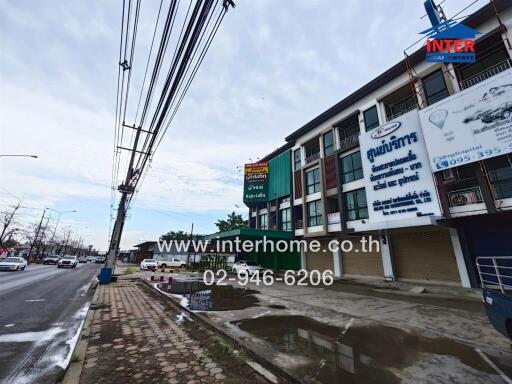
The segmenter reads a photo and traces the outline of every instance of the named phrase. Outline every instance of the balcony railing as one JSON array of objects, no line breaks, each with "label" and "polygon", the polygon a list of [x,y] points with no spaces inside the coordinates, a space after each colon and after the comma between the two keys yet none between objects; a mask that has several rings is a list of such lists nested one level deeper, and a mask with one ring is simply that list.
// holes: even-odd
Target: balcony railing
[{"label": "balcony railing", "polygon": [[500,257],[476,257],[476,263],[480,279],[482,288],[500,289],[502,293],[504,293],[512,291],[512,256],[504,256]]},{"label": "balcony railing", "polygon": [[306,163],[307,164],[316,160],[320,158],[320,152],[318,152],[306,157],[305,161]]},{"label": "balcony railing", "polygon": [[480,187],[470,187],[472,188],[467,188],[448,192],[449,206],[452,207],[458,207],[473,204],[483,203],[483,200],[481,192]]},{"label": "balcony railing", "polygon": [[461,81],[460,84],[461,89],[465,89],[470,87],[481,82],[502,72],[512,67],[510,59],[501,62],[491,67],[484,71],[483,71],[468,79]]},{"label": "balcony railing", "polygon": [[335,212],[333,213],[329,213],[327,216],[328,224],[337,224],[341,223],[341,217],[340,212]]},{"label": "balcony railing", "polygon": [[340,140],[340,149],[341,151],[345,151],[353,148],[358,146],[359,144],[358,138],[360,133],[356,133],[351,136],[348,137]]},{"label": "balcony railing", "polygon": [[303,229],[303,220],[296,220],[295,223],[295,229]]},{"label": "balcony railing", "polygon": [[404,109],[399,111],[388,117],[387,116],[387,121],[390,121],[396,118],[413,110],[418,108],[418,105],[416,104],[413,105],[408,107]]}]

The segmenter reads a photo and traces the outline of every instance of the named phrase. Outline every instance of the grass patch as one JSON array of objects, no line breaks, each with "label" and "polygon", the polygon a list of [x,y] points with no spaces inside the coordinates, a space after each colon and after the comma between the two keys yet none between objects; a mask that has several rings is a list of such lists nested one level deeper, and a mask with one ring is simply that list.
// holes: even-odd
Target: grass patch
[{"label": "grass patch", "polygon": [[123,273],[125,275],[133,274],[138,272],[138,269],[134,267],[128,267],[128,269],[127,267]]},{"label": "grass patch", "polygon": [[213,343],[212,343],[209,351],[208,356],[215,360],[228,360],[234,357],[243,363],[246,363],[253,360],[242,350],[236,350],[227,342],[222,338],[218,336],[214,336],[210,338]]},{"label": "grass patch", "polygon": [[80,358],[74,353],[73,353],[70,360],[70,363],[75,363],[80,361]]}]

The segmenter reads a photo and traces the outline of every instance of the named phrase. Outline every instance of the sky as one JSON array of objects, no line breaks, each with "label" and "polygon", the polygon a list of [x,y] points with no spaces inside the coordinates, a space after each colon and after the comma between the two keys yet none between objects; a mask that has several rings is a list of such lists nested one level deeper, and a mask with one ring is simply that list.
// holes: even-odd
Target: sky
[{"label": "sky", "polygon": [[[263,157],[284,143],[286,136],[402,59],[404,50],[419,38],[418,32],[430,27],[423,11],[423,0],[235,0],[237,7],[229,11],[177,115],[153,158],[152,166],[129,211],[121,244],[123,250],[145,240],[154,240],[169,230],[189,231],[193,222],[195,234],[216,232],[215,221],[233,210],[247,217],[248,211],[242,201],[243,178],[239,166]],[[39,159],[0,157],[0,211],[18,198],[23,198],[23,224],[38,221],[45,206],[60,211],[77,210],[61,216],[57,236],[70,227],[75,237],[102,250],[107,250],[111,217],[110,199],[119,41],[122,0],[0,0],[0,154],[35,154]],[[159,4],[156,0],[142,0],[140,29],[133,66],[135,73],[142,73],[142,62],[147,56]],[[443,4],[446,15],[451,17],[470,4],[473,0],[446,0]],[[458,16],[464,16],[486,4],[487,0],[480,0]],[[58,216],[54,211],[46,211],[54,225]],[[134,76],[134,89],[141,85],[141,79]]]}]

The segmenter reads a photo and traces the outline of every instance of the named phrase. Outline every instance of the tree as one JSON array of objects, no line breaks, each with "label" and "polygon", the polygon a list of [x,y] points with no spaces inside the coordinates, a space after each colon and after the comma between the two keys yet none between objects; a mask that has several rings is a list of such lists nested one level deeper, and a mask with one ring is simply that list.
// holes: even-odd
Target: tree
[{"label": "tree", "polygon": [[17,203],[9,205],[8,208],[0,212],[0,245],[9,238],[18,230],[17,225],[17,217],[20,215],[21,201],[20,199]]},{"label": "tree", "polygon": [[248,227],[248,220],[245,220],[241,214],[236,214],[234,211],[228,215],[227,219],[219,219],[215,224],[221,232],[233,230],[240,229]]},{"label": "tree", "polygon": [[188,240],[190,235],[183,231],[179,230],[180,231],[170,231],[160,236],[160,241],[166,241],[177,240],[179,241],[184,240]]}]

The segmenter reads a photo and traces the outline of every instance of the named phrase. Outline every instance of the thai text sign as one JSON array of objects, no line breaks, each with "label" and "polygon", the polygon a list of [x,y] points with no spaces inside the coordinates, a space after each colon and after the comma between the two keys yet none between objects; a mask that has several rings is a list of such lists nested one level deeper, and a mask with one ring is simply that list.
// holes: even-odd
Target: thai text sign
[{"label": "thai text sign", "polygon": [[432,169],[438,171],[512,152],[512,68],[440,101],[420,111],[421,122]]},{"label": "thai text sign", "polygon": [[267,201],[268,185],[268,171],[269,167],[267,162],[259,162],[257,163],[245,164],[244,169],[244,202],[260,202]]}]

